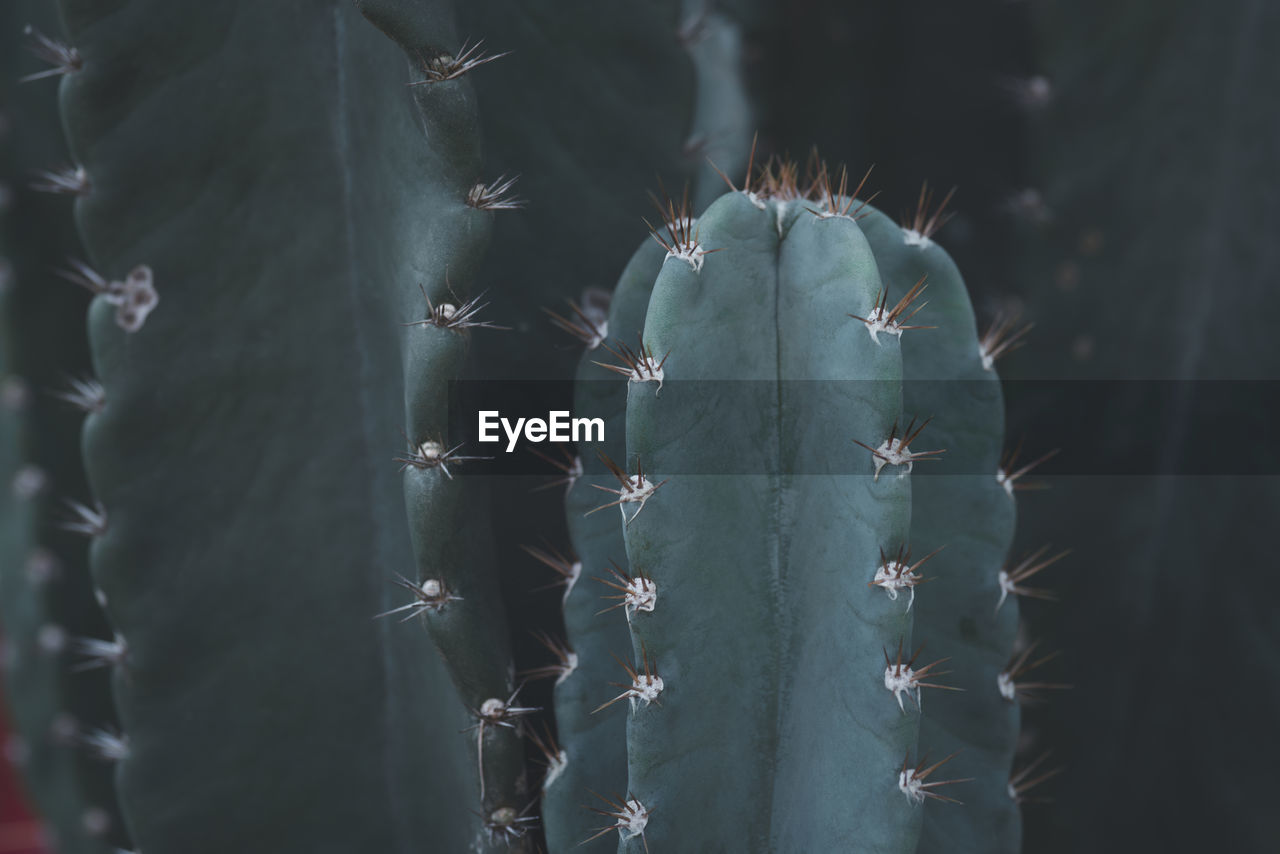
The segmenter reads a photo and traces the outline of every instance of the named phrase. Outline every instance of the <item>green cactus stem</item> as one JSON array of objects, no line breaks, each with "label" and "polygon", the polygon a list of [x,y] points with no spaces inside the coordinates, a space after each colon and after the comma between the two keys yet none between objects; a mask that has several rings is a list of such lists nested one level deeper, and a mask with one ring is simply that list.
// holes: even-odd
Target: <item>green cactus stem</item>
[{"label": "green cactus stem", "polygon": [[[868,205],[859,220],[887,286],[887,305],[904,300],[920,307],[908,323],[931,327],[901,334],[905,408],[910,412],[939,413],[930,428],[931,440],[948,451],[928,473],[913,483],[911,545],[920,555],[945,547],[939,561],[945,568],[915,606],[915,641],[935,655],[947,655],[948,684],[965,687],[964,692],[929,703],[923,714],[920,740],[940,755],[962,752],[954,764],[956,773],[976,778],[964,791],[964,810],[947,809],[945,804],[928,804],[918,853],[964,850],[1017,853],[1021,848],[1019,809],[1007,788],[1019,726],[1018,706],[1001,696],[996,680],[1012,655],[1018,620],[1016,600],[996,608],[1002,593],[998,578],[1012,540],[1015,519],[1013,493],[997,481],[1003,438],[1004,412],[998,376],[987,368],[966,286],[944,249],[932,240],[925,222],[939,223],[936,211],[920,212],[920,231],[899,225]],[[915,283],[924,283],[912,299],[907,299]]]},{"label": "green cactus stem", "polygon": [[672,250],[656,282],[645,321],[645,346],[665,358],[666,389],[632,383],[628,400],[627,454],[664,483],[639,510],[626,508],[624,527],[631,570],[649,575],[658,589],[658,607],[631,620],[636,665],[628,722],[630,815],[650,815],[642,837],[655,849],[914,851],[922,815],[899,781],[905,755],[915,767],[917,717],[903,714],[885,686],[884,650],[910,642],[911,618],[905,598],[891,599],[871,585],[883,553],[907,544],[912,482],[903,468],[876,479],[876,458],[853,440],[877,447],[901,424],[901,360],[896,339],[874,340],[846,314],[874,306],[882,285],[871,249],[851,216],[815,217],[795,194],[778,193],[770,200],[735,191],[712,204],[693,230],[675,225]]},{"label": "green cactus stem", "polygon": [[[421,186],[460,188],[475,175],[440,177],[439,169],[470,154],[473,120],[466,83],[413,94],[402,54],[346,3],[311,0],[298,9],[242,4],[194,9],[148,0],[116,6],[68,0],[60,5],[84,67],[62,83],[62,106],[73,153],[92,179],[95,192],[77,200],[76,214],[94,269],[127,287],[102,289],[89,310],[90,343],[109,405],[85,424],[84,449],[91,485],[108,518],[92,549],[92,566],[112,623],[130,647],[114,683],[126,744],[116,768],[121,801],[139,850],[201,852],[465,849],[490,835],[481,816],[470,717],[421,627],[373,617],[403,603],[394,581],[416,565],[394,456],[404,422],[406,375],[398,330],[411,340],[409,295],[424,281],[435,298],[446,257],[423,255],[456,237],[457,211]],[[159,297],[141,324],[119,313],[143,264]],[[434,110],[426,127],[410,98]],[[457,44],[453,33],[441,28],[434,44]]]}]

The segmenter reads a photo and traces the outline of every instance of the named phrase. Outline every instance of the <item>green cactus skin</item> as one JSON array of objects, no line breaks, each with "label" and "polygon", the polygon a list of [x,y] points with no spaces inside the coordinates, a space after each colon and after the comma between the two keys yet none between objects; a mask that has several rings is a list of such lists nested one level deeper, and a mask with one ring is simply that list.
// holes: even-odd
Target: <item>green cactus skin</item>
[{"label": "green cactus skin", "polygon": [[[5,455],[0,500],[0,614],[6,646],[5,693],[15,736],[8,752],[23,774],[28,795],[43,818],[47,841],[66,854],[101,854],[129,843],[115,800],[112,768],[89,755],[78,742],[88,732],[116,727],[106,670],[82,668],[92,662],[79,652],[82,641],[111,638],[89,580],[87,540],[59,527],[68,512],[63,499],[87,500],[88,491],[78,449],[81,413],[53,394],[67,390],[67,375],[82,377],[88,372],[89,354],[82,332],[84,297],[52,273],[71,254],[81,254],[67,195],[42,195],[35,187],[47,181],[39,172],[58,170],[63,164],[55,79],[19,84],[20,75],[46,70],[22,45],[26,24],[55,39],[60,36],[60,21],[50,3],[12,2],[0,9],[0,181],[6,201],[0,204],[0,323],[5,351],[0,358],[0,417]],[[43,486],[30,493],[34,476]]]},{"label": "green cactus skin", "polygon": [[[544,789],[543,822],[549,846],[555,851],[569,850],[593,835],[600,819],[582,807],[590,791],[605,792],[625,786],[627,775],[626,723],[622,715],[592,712],[611,696],[609,684],[620,677],[614,655],[624,656],[631,643],[623,607],[600,611],[622,603],[604,597],[619,593],[596,580],[618,581],[608,572],[612,565],[627,571],[625,543],[614,511],[592,513],[605,493],[595,487],[617,488],[617,482],[598,455],[614,460],[625,460],[626,384],[600,364],[617,362],[604,347],[598,346],[585,351],[578,369],[573,412],[576,417],[605,419],[604,442],[579,442],[578,455],[583,471],[567,492],[565,502],[569,531],[581,574],[564,596],[564,621],[570,644],[577,657],[577,667],[555,687],[557,735],[568,762]],[[622,273],[610,301],[606,330],[613,340],[634,347],[643,328],[650,293],[663,263],[664,250],[650,238],[640,246]],[[616,841],[604,835],[583,846],[584,853],[616,849]]]},{"label": "green cactus skin", "polygon": [[403,58],[349,3],[313,0],[287,10],[266,3],[188,7],[147,0],[113,5],[67,0],[61,7],[85,67],[62,84],[62,107],[73,151],[93,179],[95,192],[77,202],[78,222],[95,267],[115,277],[144,262],[153,269],[160,302],[141,329],[126,334],[102,296],[90,307],[89,341],[110,404],[86,423],[84,449],[91,485],[108,513],[108,530],[93,543],[92,566],[113,624],[130,645],[129,661],[113,683],[130,752],[117,769],[122,804],[139,850],[201,852],[269,849],[282,852],[466,850],[484,837],[476,797],[472,722],[421,627],[373,616],[404,603],[393,582],[415,566],[395,455],[406,403],[398,325],[412,319],[402,295],[422,280],[436,289],[440,258],[423,261],[434,240],[449,241],[453,208],[419,189],[451,153],[422,144],[426,128],[441,130],[433,145],[470,126],[466,86],[419,96],[435,113],[426,126],[411,106]]},{"label": "green cactus skin", "polygon": [[919,854],[956,851],[1017,852],[1021,849],[1019,809],[1007,789],[1020,722],[1018,706],[999,695],[996,679],[1011,658],[1018,622],[1016,597],[1011,596],[996,610],[1001,595],[997,575],[1007,556],[1015,524],[1014,499],[996,479],[1003,441],[1004,410],[998,375],[984,367],[974,315],[961,275],[943,248],[930,240],[924,245],[906,242],[904,228],[868,205],[859,223],[873,250],[893,306],[923,277],[927,286],[914,305],[924,305],[909,323],[937,328],[904,331],[901,344],[906,412],[938,415],[929,428],[930,442],[948,450],[927,473],[913,482],[911,540],[913,552],[923,555],[944,546],[936,579],[918,596],[915,608],[915,644],[925,644],[927,660],[948,656],[946,684],[965,688],[964,693],[925,697],[920,741],[940,757],[959,751],[953,773],[976,779],[963,788],[963,810],[944,803],[927,803]]},{"label": "green cactus skin", "polygon": [[[652,384],[631,384],[627,419],[627,450],[655,482],[670,477],[625,528],[629,563],[656,581],[658,606],[631,621],[637,666],[646,652],[666,686],[656,703],[636,707],[628,717],[629,793],[653,813],[644,836],[652,850],[813,851],[823,850],[914,851],[922,815],[896,785],[904,755],[915,753],[917,717],[901,713],[884,683],[883,650],[909,640],[911,617],[904,604],[869,586],[881,552],[906,541],[912,480],[889,473],[872,480],[872,456],[850,439],[879,444],[901,418],[901,360],[896,340],[876,342],[846,312],[869,309],[881,286],[870,248],[854,222],[839,216],[820,220],[793,203],[760,209],[742,192],[716,201],[699,220],[698,240],[710,253],[699,273],[681,258],[667,258],[647,311],[644,338],[653,353],[666,355],[666,380],[753,380],[754,401],[731,400],[733,384],[670,384],[658,396]],[[681,470],[743,471],[744,461],[763,462],[763,475],[680,475]],[[844,381],[822,384],[822,395],[804,395],[802,379]],[[619,850],[642,850],[637,836]],[[791,474],[796,470],[855,474]]]},{"label": "green cactus skin", "polygon": [[[415,85],[413,90],[431,163],[416,191],[433,200],[427,234],[406,231],[400,250],[403,265],[398,277],[401,310],[416,321],[433,307],[453,306],[455,326],[438,313],[406,329],[402,337],[407,432],[411,447],[403,467],[405,503],[417,570],[416,583],[438,583],[438,595],[421,613],[463,702],[476,718],[473,729],[483,796],[477,791],[482,820],[492,827],[495,838],[510,842],[524,835],[527,822],[517,822],[530,800],[524,789],[524,747],[517,731],[518,717],[481,720],[486,702],[514,700],[513,663],[486,513],[487,495],[473,480],[457,474],[468,462],[448,460],[448,382],[463,375],[473,327],[465,324],[487,322],[479,315],[467,322],[467,288],[487,242],[492,212],[466,203],[480,168],[478,128],[469,84],[461,77]],[[362,13],[400,45],[412,66],[458,53],[452,22],[436,5],[396,0],[367,0],[358,4]]]}]

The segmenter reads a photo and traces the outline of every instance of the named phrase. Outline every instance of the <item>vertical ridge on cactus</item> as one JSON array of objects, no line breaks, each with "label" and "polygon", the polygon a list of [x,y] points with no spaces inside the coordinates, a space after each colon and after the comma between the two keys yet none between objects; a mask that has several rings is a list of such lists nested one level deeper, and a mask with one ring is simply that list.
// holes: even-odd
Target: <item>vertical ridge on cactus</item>
[{"label": "vertical ridge on cactus", "polygon": [[[551,850],[570,850],[581,844],[586,853],[616,850],[616,843],[605,833],[593,835],[599,819],[581,806],[588,790],[609,791],[625,787],[627,776],[626,716],[591,712],[608,698],[609,684],[618,678],[614,653],[629,648],[630,640],[626,625],[599,584],[577,583],[566,591],[563,610],[566,629],[579,659],[575,672],[555,689],[556,721],[566,760],[559,774],[548,784],[543,796],[544,827]],[[582,473],[567,485],[564,502],[568,528],[581,570],[600,578],[610,571],[626,579],[626,553],[620,520],[612,513],[593,513],[600,502],[601,488],[614,489],[619,483],[604,460],[626,460],[625,421],[628,382],[609,372],[594,359],[590,348],[581,357],[576,376],[574,410],[579,416],[604,418],[604,441],[579,444],[577,451]],[[663,263],[663,249],[651,240],[645,240],[625,267],[610,298],[605,328],[624,340],[641,334],[652,285]],[[623,589],[618,604],[631,611]]]},{"label": "vertical ridge on cactus", "polygon": [[[486,484],[459,471],[462,465],[486,459],[441,442],[454,425],[448,422],[448,382],[464,376],[475,330],[501,330],[496,324],[473,320],[484,305],[466,298],[487,244],[491,217],[522,206],[512,193],[516,178],[469,184],[477,166],[479,140],[467,82],[460,78],[475,47],[462,50],[446,72],[438,61],[430,85],[412,88],[412,100],[425,129],[418,144],[431,155],[431,165],[414,191],[430,199],[430,228],[425,243],[406,241],[402,267],[392,271],[403,311],[424,297],[431,321],[401,328],[400,340],[404,379],[405,433],[414,452],[402,460],[404,506],[418,582],[429,607],[410,609],[420,615],[463,704],[472,712],[479,801],[472,809],[484,816],[489,837],[522,848],[533,818],[523,814],[529,800],[524,772],[523,722],[531,710],[514,703],[519,690],[508,633],[492,629],[508,623],[493,552]],[[437,22],[431,30],[420,28],[423,5],[405,0],[361,0],[361,11],[403,49],[406,59],[439,54],[439,39],[452,30]],[[442,135],[450,142],[442,147],[437,141]]]},{"label": "vertical ridge on cactus", "polygon": [[927,189],[921,189],[920,207],[910,225],[928,239],[923,245],[903,239],[905,229],[871,207],[860,223],[875,252],[891,300],[908,300],[922,280],[929,283],[929,303],[919,311],[918,322],[936,327],[902,339],[905,407],[910,411],[939,413],[930,428],[930,440],[949,449],[913,487],[911,545],[926,551],[945,546],[946,586],[917,597],[915,639],[949,656],[950,683],[968,690],[936,700],[921,717],[921,744],[933,753],[956,753],[955,768],[976,780],[965,787],[963,811],[927,808],[918,853],[964,850],[1015,852],[1020,849],[1021,829],[1018,809],[1005,792],[1019,729],[1018,712],[987,687],[1004,666],[1012,647],[1017,624],[1016,608],[993,611],[999,592],[996,573],[1005,560],[1014,529],[1014,503],[994,476],[1002,455],[1004,414],[999,378],[985,365],[967,289],[953,261],[931,237],[945,220],[940,212],[951,194],[935,210]]},{"label": "vertical ridge on cactus", "polygon": [[[111,637],[89,581],[89,538],[59,526],[72,515],[67,499],[85,500],[94,515],[79,451],[81,423],[106,409],[101,387],[92,377],[83,330],[84,291],[66,286],[53,272],[66,257],[83,254],[71,214],[73,200],[90,190],[85,169],[58,166],[71,160],[63,143],[57,107],[58,79],[81,63],[74,45],[63,42],[54,3],[14,0],[0,7],[0,340],[0,481],[0,630],[4,634],[3,677],[7,720],[12,739],[5,757],[22,776],[28,803],[39,815],[44,838],[57,841],[61,854],[107,854],[130,843],[116,801],[112,766],[91,756],[79,740],[81,732],[117,727],[107,670],[80,656],[82,639]],[[47,73],[36,72],[45,59],[54,63]],[[35,57],[22,48],[23,42],[40,49]]]},{"label": "vertical ridge on cactus", "polygon": [[[94,497],[106,508],[111,527],[94,542],[92,564],[114,628],[129,640],[128,672],[115,668],[115,693],[129,750],[116,767],[122,806],[139,850],[416,851],[429,843],[460,851],[486,833],[482,801],[467,713],[420,624],[372,617],[404,603],[393,579],[413,572],[415,560],[392,449],[403,425],[418,443],[442,425],[403,422],[418,390],[399,342],[465,338],[453,330],[399,326],[422,312],[420,284],[444,302],[446,265],[454,282],[470,284],[466,247],[481,245],[465,196],[479,169],[469,77],[406,89],[406,59],[347,2],[309,0],[295,10],[244,3],[178,10],[157,0],[134,0],[117,8],[67,0],[60,5],[85,67],[65,80],[60,97],[74,157],[94,178],[93,192],[76,198],[76,215],[94,269],[111,282],[141,262],[151,266],[163,298],[139,330],[125,333],[104,296],[95,297],[88,318],[95,368],[111,404],[88,423],[83,443]],[[456,42],[442,4],[414,3],[405,39]],[[449,578],[463,601],[447,601],[443,612],[479,605],[480,596]],[[412,469],[404,477],[450,482],[439,471]],[[396,25],[394,3],[381,3],[382,24]]]},{"label": "vertical ridge on cactus", "polygon": [[[645,832],[651,848],[766,850],[913,850],[920,817],[896,790],[894,771],[904,752],[914,747],[917,721],[883,700],[881,649],[909,634],[911,615],[868,589],[865,582],[883,542],[905,539],[910,510],[910,479],[872,479],[871,460],[857,455],[849,435],[887,432],[901,414],[900,360],[896,338],[876,344],[845,314],[850,306],[875,300],[882,286],[870,248],[852,220],[803,217],[800,205],[770,201],[763,210],[741,192],[719,198],[698,220],[701,239],[723,249],[699,270],[669,258],[656,280],[645,320],[644,341],[655,352],[672,352],[666,364],[668,385],[660,398],[633,386],[628,403],[627,450],[669,483],[625,530],[629,562],[652,577],[662,592],[662,606],[630,622],[637,657],[645,650],[663,667],[663,706],[639,707],[628,720],[629,790],[655,813]],[[715,780],[720,809],[706,809],[707,779]]]}]

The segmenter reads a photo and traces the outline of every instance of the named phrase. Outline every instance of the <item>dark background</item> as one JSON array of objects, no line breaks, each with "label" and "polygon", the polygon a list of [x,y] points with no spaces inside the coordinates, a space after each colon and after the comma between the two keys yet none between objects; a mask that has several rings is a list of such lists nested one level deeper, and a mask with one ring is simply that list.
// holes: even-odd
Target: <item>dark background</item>
[{"label": "dark background", "polygon": [[[1259,0],[1184,0],[844,3],[795,2],[782,62],[762,47],[758,74],[777,94],[766,130],[775,146],[797,148],[810,139],[860,170],[871,161],[884,210],[907,210],[922,178],[941,189],[957,185],[956,218],[939,235],[964,272],[981,319],[1014,307],[1037,324],[1026,346],[1001,365],[1010,379],[1179,380],[1157,398],[1137,392],[1081,402],[1040,385],[1039,393],[1012,395],[1008,435],[1034,449],[1065,448],[1048,490],[1020,496],[1019,553],[1050,542],[1074,552],[1048,574],[1062,601],[1025,605],[1032,633],[1063,653],[1060,674],[1075,688],[1026,711],[1026,738],[1053,752],[1066,771],[1045,787],[1053,802],[1026,806],[1026,852],[1280,850],[1274,810],[1280,651],[1276,566],[1268,529],[1280,506],[1273,451],[1274,395],[1233,394],[1223,379],[1280,379],[1280,359],[1272,329],[1280,293],[1280,196],[1279,7]],[[1152,461],[1201,459],[1195,474],[1073,473],[1065,463],[1075,448],[1142,448]],[[1047,79],[1051,96],[1043,103],[1018,96],[1037,74]],[[823,110],[789,94],[809,90],[823,93]],[[1046,422],[1071,426],[1045,435]]]}]

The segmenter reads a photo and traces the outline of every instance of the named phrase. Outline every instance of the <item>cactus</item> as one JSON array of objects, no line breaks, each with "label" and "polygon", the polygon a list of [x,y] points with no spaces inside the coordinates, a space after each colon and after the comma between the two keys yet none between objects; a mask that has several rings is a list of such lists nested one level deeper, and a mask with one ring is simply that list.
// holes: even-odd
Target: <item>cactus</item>
[{"label": "cactus", "polygon": [[[915,749],[917,718],[902,715],[883,684],[882,652],[911,632],[906,608],[869,588],[881,551],[906,543],[910,512],[910,478],[871,478],[874,458],[851,440],[879,444],[901,420],[901,361],[896,340],[873,340],[848,311],[869,311],[882,288],[871,251],[851,217],[816,218],[785,197],[758,204],[740,192],[715,202],[679,242],[655,284],[645,323],[645,345],[666,358],[667,388],[659,395],[650,384],[634,384],[628,393],[627,454],[666,481],[641,509],[625,509],[628,560],[658,586],[659,607],[631,623],[638,669],[655,665],[665,688],[659,698],[634,704],[628,727],[629,795],[658,816],[647,828],[648,841],[658,849],[723,845],[738,850],[823,850],[851,846],[870,851],[912,850],[920,814],[897,788],[897,764]],[[687,789],[708,778],[717,782],[710,804]],[[738,381],[751,393],[737,398]]]},{"label": "cactus", "polygon": [[[482,243],[484,213],[466,209],[475,121],[466,80],[418,88],[416,115],[399,51],[345,3],[309,3],[306,15],[253,5],[176,12],[164,3],[135,2],[118,11],[70,0],[61,7],[84,66],[65,78],[60,93],[73,153],[92,178],[93,192],[77,200],[77,219],[102,285],[90,308],[90,342],[107,403],[86,422],[84,445],[90,480],[108,518],[93,546],[93,571],[113,626],[129,644],[114,685],[126,742],[116,754],[120,796],[136,846],[142,850],[418,850],[430,840],[456,851],[486,837],[487,819],[470,817],[479,792],[471,717],[419,626],[373,618],[404,603],[394,581],[415,564],[394,457],[406,407],[430,392],[416,373],[418,357],[445,363],[449,351],[423,354],[438,330],[400,326],[423,316],[419,281],[440,301],[445,265],[433,249],[462,235],[450,281],[467,285],[467,263]],[[122,299],[147,270],[157,296],[145,318],[120,315]],[[420,47],[422,19],[389,22]],[[200,92],[201,109],[185,109],[192,92]],[[246,779],[247,767],[270,768],[270,773]],[[441,23],[439,42],[456,43]]]},{"label": "cactus", "polygon": [[[68,276],[89,291],[89,345],[102,396],[84,420],[91,575],[77,595],[100,589],[109,624],[96,631],[121,726],[88,739],[113,768],[131,848],[143,851],[534,850],[541,821],[549,850],[938,850],[947,839],[986,852],[1016,850],[1020,827],[1007,784],[1018,717],[996,678],[1015,647],[1016,601],[997,606],[1013,513],[997,471],[1004,413],[958,272],[930,237],[940,213],[899,229],[814,159],[802,189],[797,165],[776,161],[694,217],[689,194],[662,202],[664,226],[633,255],[610,299],[598,287],[638,222],[632,201],[654,177],[688,179],[699,208],[714,195],[705,153],[732,172],[746,156],[753,107],[742,86],[745,28],[759,26],[754,4],[662,3],[627,11],[629,25],[560,4],[474,4],[454,13],[446,0],[308,0],[300,10],[245,3],[178,12],[158,0],[60,0],[71,48],[48,47],[72,154],[89,183],[74,203],[89,262],[72,264]],[[528,498],[486,471],[448,394],[455,379],[557,374],[569,351],[550,347],[536,305],[589,345],[577,372],[575,415],[604,419],[605,434],[562,462],[572,548],[529,538]],[[560,576],[567,639],[511,589],[519,545]],[[525,86],[542,78],[575,86],[540,125]],[[521,672],[523,628],[535,619],[554,663]],[[551,245],[586,211],[571,276]],[[562,137],[581,124],[586,103],[596,125],[580,157],[566,157]],[[17,512],[4,520],[11,549],[24,549],[34,522]],[[555,733],[536,698],[538,676],[554,677]],[[528,741],[544,751],[540,788],[525,760]],[[947,804],[965,781],[974,810]],[[494,80],[501,61],[528,78]],[[952,476],[917,481],[930,464]],[[655,89],[669,100],[635,109]]]},{"label": "cactus", "polygon": [[[402,462],[404,501],[416,570],[413,580],[400,580],[411,595],[408,605],[390,610],[422,617],[464,704],[473,717],[482,817],[489,835],[509,842],[522,838],[532,818],[526,815],[523,744],[517,734],[520,717],[531,711],[518,702],[510,640],[501,628],[507,625],[485,512],[487,496],[474,480],[455,476],[453,470],[475,460],[447,444],[448,382],[464,373],[472,329],[498,328],[481,316],[487,306],[481,295],[465,299],[487,241],[492,212],[513,204],[504,181],[475,185],[468,177],[480,170],[475,113],[469,88],[457,78],[435,81],[429,76],[413,89],[431,157],[415,191],[425,198],[409,218],[430,226],[426,238],[406,233],[399,264],[400,312],[407,317],[416,309],[425,318],[408,326],[402,338],[406,432],[410,446]],[[447,19],[424,18],[422,5],[396,0],[362,0],[360,10],[401,46],[410,62],[426,56],[428,65],[464,61],[464,50],[449,58],[443,46],[456,40]],[[409,271],[428,283],[411,284]]]},{"label": "cactus", "polygon": [[[602,384],[601,348],[623,360],[609,368],[627,375],[626,472],[615,461],[619,436],[595,450],[601,458],[568,492],[571,530],[584,575],[624,538],[628,563],[609,567],[614,626],[587,611],[577,585],[566,600],[566,623],[578,662],[556,694],[562,744],[570,760],[544,796],[549,807],[563,797],[554,787],[589,774],[573,768],[573,756],[607,756],[588,772],[616,780],[594,809],[622,836],[622,850],[731,847],[737,850],[944,850],[948,837],[976,850],[1018,850],[1018,807],[1008,785],[1019,718],[997,681],[1014,647],[1017,603],[1003,602],[999,571],[1012,535],[1012,492],[998,476],[1003,423],[999,386],[957,270],[930,236],[943,220],[939,208],[901,227],[833,183],[825,169],[801,192],[795,164],[773,164],[752,187],[722,197],[694,222],[686,205],[668,204],[659,242],[668,250],[659,273],[653,245],[642,246],[621,280],[606,329],[616,342],[587,350],[579,371],[578,412],[617,413],[621,391]],[[633,657],[613,664],[614,691],[597,686],[601,715],[626,700],[628,776],[608,769],[618,754],[618,725],[583,718],[590,678],[623,625],[631,629]],[[973,812],[918,802],[949,800],[943,764],[959,753],[954,766],[971,775]],[[937,583],[916,599],[922,564],[945,546]],[[637,306],[652,287],[639,348],[626,345]],[[618,500],[595,500],[613,519],[602,525],[583,486],[609,490]],[[942,478],[905,475],[941,455]],[[935,699],[921,715],[924,688],[971,689]],[[928,434],[903,415],[937,412]],[[931,663],[912,654],[913,635],[929,643]],[[923,441],[944,441],[948,454],[921,448]],[[704,781],[717,781],[710,802]]]},{"label": "cactus", "polygon": [[47,82],[19,83],[19,77],[44,70],[22,43],[57,31],[56,13],[47,3],[8,3],[0,13],[0,65],[0,160],[0,324],[5,330],[2,405],[5,459],[1,516],[5,544],[0,566],[0,616],[5,636],[4,675],[14,727],[5,754],[22,770],[32,802],[44,820],[44,838],[64,851],[100,854],[129,843],[114,798],[110,767],[84,748],[91,737],[117,729],[105,659],[118,653],[89,581],[87,539],[66,528],[77,520],[68,500],[92,505],[78,448],[81,410],[96,405],[96,386],[87,378],[88,354],[80,326],[83,310],[79,296],[53,273],[68,256],[82,253],[69,215],[71,199],[84,188],[74,170],[65,170],[56,107]]}]

